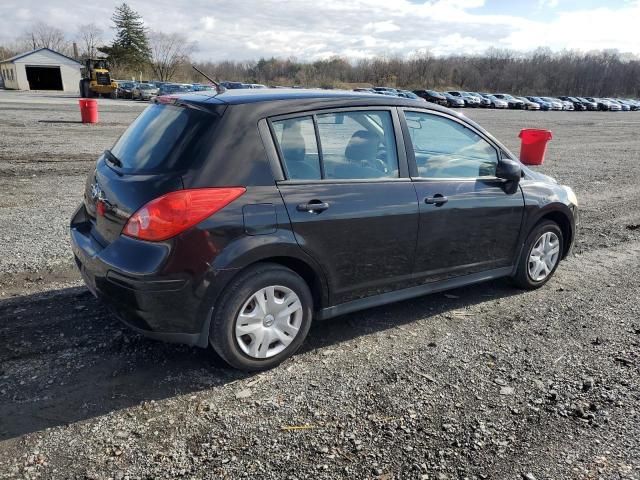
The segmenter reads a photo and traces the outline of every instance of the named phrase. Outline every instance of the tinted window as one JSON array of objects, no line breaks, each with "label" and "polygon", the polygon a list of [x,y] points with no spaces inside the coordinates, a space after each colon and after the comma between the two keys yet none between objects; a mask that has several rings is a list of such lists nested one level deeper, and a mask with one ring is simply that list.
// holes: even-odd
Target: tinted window
[{"label": "tinted window", "polygon": [[319,158],[313,120],[311,116],[306,116],[292,119],[273,122],[273,128],[276,139],[279,146],[288,179],[301,180],[321,179]]},{"label": "tinted window", "polygon": [[318,115],[317,119],[325,173],[325,179],[358,179],[381,178],[398,178],[398,163],[394,133],[390,111],[361,111],[359,112],[347,112]]},{"label": "tinted window", "polygon": [[416,112],[405,112],[420,177],[436,178],[472,178],[495,175],[498,158],[496,149],[480,136],[468,128],[450,119],[436,115]]},{"label": "tinted window", "polygon": [[313,117],[308,116],[273,122],[273,127],[288,179],[354,179],[397,178],[399,174],[395,140],[390,111],[358,111],[323,114],[316,116],[322,155],[318,154]]},{"label": "tinted window", "polygon": [[193,161],[197,156],[209,153],[201,146],[209,137],[211,129],[215,127],[218,117],[213,114],[190,108],[159,104],[155,104],[144,110],[123,134],[112,148],[111,153],[121,161],[123,170],[130,173],[139,173],[162,172],[186,167],[185,163]]}]

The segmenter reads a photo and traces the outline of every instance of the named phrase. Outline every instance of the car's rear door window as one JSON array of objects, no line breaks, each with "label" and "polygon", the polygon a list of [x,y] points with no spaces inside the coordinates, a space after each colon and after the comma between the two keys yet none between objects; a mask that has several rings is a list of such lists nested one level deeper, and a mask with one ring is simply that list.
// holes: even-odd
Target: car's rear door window
[{"label": "car's rear door window", "polygon": [[299,117],[290,119],[273,121],[272,126],[275,138],[286,173],[287,179],[296,180],[313,180],[326,179],[353,180],[393,178],[399,178],[398,160],[393,123],[390,110],[363,110],[361,111],[345,111]]},{"label": "car's rear door window", "polygon": [[320,163],[313,119],[310,115],[274,122],[273,129],[279,147],[286,172],[287,178],[295,180],[321,180]]}]

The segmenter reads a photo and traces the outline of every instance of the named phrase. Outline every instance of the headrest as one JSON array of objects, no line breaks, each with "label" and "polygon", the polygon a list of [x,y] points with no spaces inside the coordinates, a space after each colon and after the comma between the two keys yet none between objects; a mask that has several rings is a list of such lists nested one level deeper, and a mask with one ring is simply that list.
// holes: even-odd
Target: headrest
[{"label": "headrest", "polygon": [[374,160],[376,158],[378,147],[380,141],[379,137],[375,133],[364,130],[354,132],[345,150],[345,156],[347,160],[352,161]]}]

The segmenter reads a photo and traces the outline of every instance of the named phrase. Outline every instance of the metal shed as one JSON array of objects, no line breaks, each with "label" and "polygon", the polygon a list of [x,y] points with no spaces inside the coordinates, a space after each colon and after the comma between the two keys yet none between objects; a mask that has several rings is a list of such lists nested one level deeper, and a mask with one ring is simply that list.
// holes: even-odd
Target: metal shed
[{"label": "metal shed", "polygon": [[73,59],[48,48],[41,48],[0,61],[0,73],[6,89],[31,90],[55,90],[73,93],[78,93],[81,76],[81,64]]}]

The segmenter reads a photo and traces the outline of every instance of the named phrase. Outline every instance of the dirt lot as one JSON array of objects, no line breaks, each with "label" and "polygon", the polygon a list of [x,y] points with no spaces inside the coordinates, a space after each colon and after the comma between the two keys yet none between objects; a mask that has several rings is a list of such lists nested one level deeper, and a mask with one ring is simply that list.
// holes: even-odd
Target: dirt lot
[{"label": "dirt lot", "polygon": [[521,127],[547,127],[555,133],[542,171],[574,187],[581,203],[582,223],[574,255],[562,264],[552,282],[536,292],[521,292],[502,280],[378,308],[315,324],[302,352],[272,371],[250,376],[227,369],[211,352],[143,339],[120,325],[82,286],[71,262],[66,223],[79,201],[85,177],[100,151],[108,147],[144,106],[130,101],[101,100],[101,124],[94,126],[79,125],[75,98],[0,92],[0,478],[190,478],[571,479],[640,479],[640,113],[465,111],[517,152],[517,133]]}]

